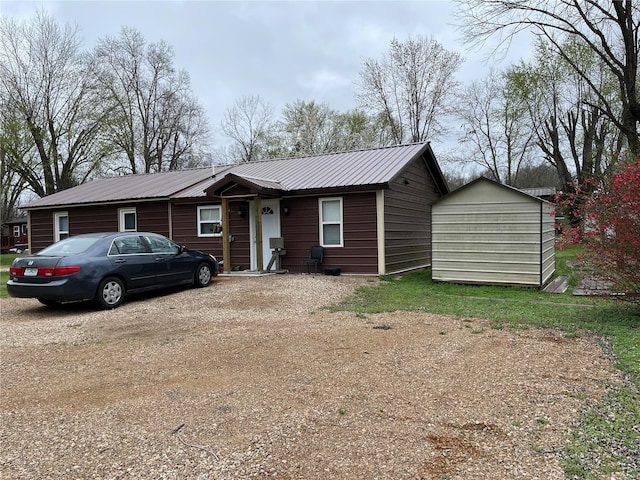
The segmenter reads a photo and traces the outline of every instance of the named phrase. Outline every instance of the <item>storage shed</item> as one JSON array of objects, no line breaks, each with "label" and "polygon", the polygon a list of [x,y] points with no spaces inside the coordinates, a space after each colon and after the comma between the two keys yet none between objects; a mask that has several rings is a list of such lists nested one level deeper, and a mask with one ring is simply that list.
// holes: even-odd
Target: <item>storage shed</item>
[{"label": "storage shed", "polygon": [[437,200],[432,207],[432,279],[438,281],[473,284],[501,284],[543,287],[551,278],[555,270],[555,234],[553,208],[549,202],[485,178],[479,178]]}]

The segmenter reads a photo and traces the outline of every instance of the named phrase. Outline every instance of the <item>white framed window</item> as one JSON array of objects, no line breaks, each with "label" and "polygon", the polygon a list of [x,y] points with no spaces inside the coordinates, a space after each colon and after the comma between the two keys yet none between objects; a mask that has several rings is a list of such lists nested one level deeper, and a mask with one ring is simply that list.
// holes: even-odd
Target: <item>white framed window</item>
[{"label": "white framed window", "polygon": [[132,231],[137,231],[137,216],[135,208],[120,208],[119,211],[119,231],[123,232]]},{"label": "white framed window", "polygon": [[198,206],[197,209],[198,237],[218,237],[222,235],[221,218],[221,206]]},{"label": "white framed window", "polygon": [[28,225],[26,224],[22,224],[22,233],[23,235],[27,235],[28,231]]},{"label": "white framed window", "polygon": [[54,240],[56,242],[69,237],[69,218],[67,212],[54,212]]},{"label": "white framed window", "polygon": [[319,199],[320,231],[320,244],[324,247],[343,247],[343,204],[341,196],[340,197],[330,198]]},{"label": "white framed window", "polygon": [[15,225],[17,226],[13,226],[13,235],[14,237],[18,237],[20,236],[21,228],[19,225]]}]

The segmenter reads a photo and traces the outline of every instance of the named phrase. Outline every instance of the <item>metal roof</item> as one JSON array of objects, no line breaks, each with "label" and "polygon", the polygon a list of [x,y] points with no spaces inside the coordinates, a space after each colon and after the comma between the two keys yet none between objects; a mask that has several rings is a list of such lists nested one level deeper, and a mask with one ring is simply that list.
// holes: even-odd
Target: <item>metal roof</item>
[{"label": "metal roof", "polygon": [[520,188],[521,191],[530,195],[538,197],[549,196],[553,196],[557,193],[555,187],[535,187],[533,188]]},{"label": "metal roof", "polygon": [[216,179],[223,177],[226,172],[252,180],[256,178],[279,185],[286,190],[303,190],[385,184],[392,180],[411,161],[429,146],[426,142],[405,145],[301,157],[261,161],[239,164],[226,171],[216,174]]},{"label": "metal roof", "polygon": [[[179,194],[186,189],[212,178],[212,171],[211,167],[149,174],[139,174],[104,178],[95,180],[42,198],[29,203],[22,208],[32,208],[110,202],[159,198],[170,198]],[[201,196],[204,187],[199,190]]]},{"label": "metal roof", "polygon": [[224,177],[228,174],[245,179],[250,183],[275,190],[293,191],[389,184],[416,157],[427,152],[434,163],[430,168],[435,168],[433,175],[444,181],[428,143],[414,143],[405,145],[301,157],[269,160],[196,169],[141,175],[131,175],[99,179],[31,202],[24,207],[28,209],[45,207],[162,198],[195,198],[205,196],[205,188],[224,182]]}]

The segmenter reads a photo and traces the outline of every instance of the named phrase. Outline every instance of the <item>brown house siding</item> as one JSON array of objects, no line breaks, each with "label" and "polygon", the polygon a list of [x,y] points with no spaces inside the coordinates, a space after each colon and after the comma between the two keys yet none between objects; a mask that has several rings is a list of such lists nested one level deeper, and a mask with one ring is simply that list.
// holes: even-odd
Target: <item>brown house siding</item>
[{"label": "brown house siding", "polygon": [[428,170],[422,159],[417,159],[391,184],[389,189],[384,192],[385,204],[385,254],[386,272],[390,274],[421,267],[431,264],[431,217],[430,206],[432,202],[440,196]]},{"label": "brown house siding", "polygon": [[[197,229],[197,206],[202,205],[220,205],[214,199],[210,201],[204,201],[197,203],[177,203],[172,205],[173,240],[189,248],[198,249],[214,255],[219,260],[223,260],[223,237],[199,237]],[[231,244],[231,266],[237,266],[242,269],[250,269],[250,241],[248,219],[246,215],[242,217],[238,214],[241,204],[247,212],[249,207],[246,202],[238,201],[229,203],[229,213],[230,231],[225,233],[233,236],[234,240]]]},{"label": "brown house siding", "polygon": [[54,214],[58,212],[67,212],[69,220],[69,234],[73,236],[88,233],[118,231],[119,223],[119,208],[136,208],[138,231],[151,231],[165,235],[169,234],[167,207],[166,201],[136,204],[84,206],[78,207],[62,207],[44,210],[34,210],[30,212],[32,231],[30,248],[34,253],[41,250],[55,241],[54,234]]},{"label": "brown house siding", "polygon": [[52,243],[54,240],[54,226],[53,211],[49,210],[37,210],[29,212],[30,224],[29,223],[30,237],[30,245],[29,245],[31,253],[36,253]]},{"label": "brown house siding", "polygon": [[319,244],[319,198],[343,197],[343,247],[325,247],[323,266],[332,266],[339,267],[343,273],[360,274],[377,274],[376,197],[374,192],[314,197],[306,197],[284,200],[281,205],[289,207],[290,215],[281,215],[281,230],[287,254],[282,258],[282,267],[292,272],[303,271],[302,261],[309,256],[311,246]]}]

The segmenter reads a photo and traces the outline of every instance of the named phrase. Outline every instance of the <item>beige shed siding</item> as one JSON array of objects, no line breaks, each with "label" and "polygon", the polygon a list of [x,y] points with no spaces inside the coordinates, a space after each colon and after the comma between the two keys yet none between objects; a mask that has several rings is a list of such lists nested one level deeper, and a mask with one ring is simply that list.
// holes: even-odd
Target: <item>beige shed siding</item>
[{"label": "beige shed siding", "polygon": [[432,276],[434,280],[466,283],[540,285],[545,283],[555,270],[553,218],[549,213],[549,205],[536,199],[490,181],[481,181],[453,193],[434,204],[432,211],[432,245],[433,255]]}]

